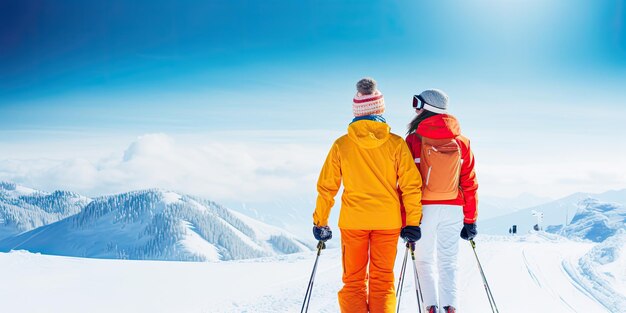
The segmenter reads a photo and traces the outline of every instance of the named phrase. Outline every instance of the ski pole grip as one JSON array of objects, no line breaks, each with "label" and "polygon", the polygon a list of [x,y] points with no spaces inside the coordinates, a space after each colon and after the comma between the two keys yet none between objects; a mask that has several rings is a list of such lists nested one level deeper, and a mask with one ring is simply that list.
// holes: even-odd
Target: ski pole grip
[{"label": "ski pole grip", "polygon": [[318,256],[320,254],[321,250],[325,249],[326,247],[325,242],[320,240],[317,245],[318,252]]},{"label": "ski pole grip", "polygon": [[471,245],[474,250],[476,246],[474,241],[472,240],[474,239],[471,239],[469,240]]},{"label": "ski pole grip", "polygon": [[415,242],[409,241],[407,241],[406,244],[406,248],[410,249],[412,251],[416,250],[415,249]]}]

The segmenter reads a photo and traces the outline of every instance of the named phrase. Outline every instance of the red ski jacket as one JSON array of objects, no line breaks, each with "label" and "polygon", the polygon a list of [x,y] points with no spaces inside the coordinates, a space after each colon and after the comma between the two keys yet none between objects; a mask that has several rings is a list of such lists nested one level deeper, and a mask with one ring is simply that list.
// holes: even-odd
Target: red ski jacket
[{"label": "red ski jacket", "polygon": [[[406,138],[407,144],[416,162],[419,162],[421,151],[421,136],[425,137],[437,139],[455,138],[461,149],[462,164],[461,166],[458,197],[456,199],[432,201],[422,200],[422,205],[434,204],[455,205],[463,206],[464,223],[475,223],[477,219],[477,191],[478,185],[474,168],[474,156],[470,148],[470,144],[469,139],[461,135],[458,121],[452,115],[444,114],[439,114],[426,119],[420,123],[416,132],[409,134]],[[404,208],[402,205],[402,214],[404,217]],[[423,179],[425,173],[421,173]],[[420,164],[416,164],[418,169]]]}]

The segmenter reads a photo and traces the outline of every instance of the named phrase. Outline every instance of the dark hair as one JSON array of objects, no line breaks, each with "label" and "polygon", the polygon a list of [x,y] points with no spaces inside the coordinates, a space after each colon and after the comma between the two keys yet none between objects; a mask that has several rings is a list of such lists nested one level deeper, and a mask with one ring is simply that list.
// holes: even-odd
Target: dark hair
[{"label": "dark hair", "polygon": [[428,118],[439,114],[426,110],[424,110],[418,115],[409,123],[408,128],[407,135],[412,133],[416,131],[420,123],[424,120]]}]

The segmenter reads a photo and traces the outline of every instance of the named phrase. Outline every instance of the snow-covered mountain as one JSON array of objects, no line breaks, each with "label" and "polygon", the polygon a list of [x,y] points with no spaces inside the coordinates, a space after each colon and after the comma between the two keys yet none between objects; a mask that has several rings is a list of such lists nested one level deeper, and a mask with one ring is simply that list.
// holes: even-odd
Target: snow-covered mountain
[{"label": "snow-covered mountain", "polygon": [[[312,197],[284,198],[267,203],[254,202],[240,203],[236,202],[226,203],[229,208],[263,222],[286,230],[302,238],[312,238],[311,232],[311,228],[313,220],[312,217],[315,206],[316,197]],[[336,205],[331,211],[329,222],[332,228],[336,229],[338,219],[339,205]]]},{"label": "snow-covered mountain", "polygon": [[579,207],[579,203],[584,200],[589,198],[607,202],[626,204],[626,189],[621,190],[604,192],[599,194],[583,193],[576,193],[566,197],[540,205],[516,211],[512,213],[493,218],[481,219],[479,202],[479,218],[478,225],[480,233],[504,235],[508,233],[509,228],[513,225],[517,225],[518,234],[527,233],[537,222],[537,218],[531,214],[534,211],[543,213],[543,217],[542,226],[568,224],[573,218]]},{"label": "snow-covered mountain", "polygon": [[482,219],[487,219],[505,215],[519,210],[550,202],[553,199],[538,196],[528,193],[523,193],[517,196],[508,198],[504,197],[488,196],[480,196],[480,215]]},{"label": "snow-covered mountain", "polygon": [[214,261],[253,258],[305,251],[311,249],[285,231],[262,223],[233,212],[213,202],[185,195],[159,190],[144,190],[97,198],[87,205],[80,213],[52,224],[0,241],[0,251],[25,249],[34,252],[57,255],[102,258],[198,261]]},{"label": "snow-covered mountain", "polygon": [[570,238],[585,239],[597,242],[601,242],[617,233],[620,229],[626,231],[626,208],[621,204],[601,202],[595,199],[589,198],[579,202],[579,208],[572,220],[567,226],[560,225],[548,227],[545,230]]},{"label": "snow-covered mountain", "polygon": [[75,193],[66,191],[56,191],[49,193],[32,189],[9,182],[0,182],[0,240],[4,238],[34,229],[38,227],[50,224],[72,215],[76,214],[91,201],[89,198],[81,196]]}]

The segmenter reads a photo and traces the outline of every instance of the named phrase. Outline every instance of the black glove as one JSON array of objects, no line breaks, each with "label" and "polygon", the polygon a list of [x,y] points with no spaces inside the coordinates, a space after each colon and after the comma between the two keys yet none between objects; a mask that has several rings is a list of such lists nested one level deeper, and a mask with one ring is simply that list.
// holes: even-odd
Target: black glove
[{"label": "black glove", "polygon": [[471,223],[471,224],[464,223],[463,229],[462,229],[460,233],[460,237],[465,240],[473,240],[473,239],[477,234],[477,227],[475,223]]},{"label": "black glove", "polygon": [[323,226],[319,227],[314,225],[313,230],[313,234],[316,239],[316,240],[320,241],[324,241],[324,242],[332,238],[332,232],[329,226]]},{"label": "black glove", "polygon": [[400,235],[403,239],[409,242],[413,242],[418,241],[421,237],[421,230],[419,226],[407,226],[403,228],[402,229]]}]

